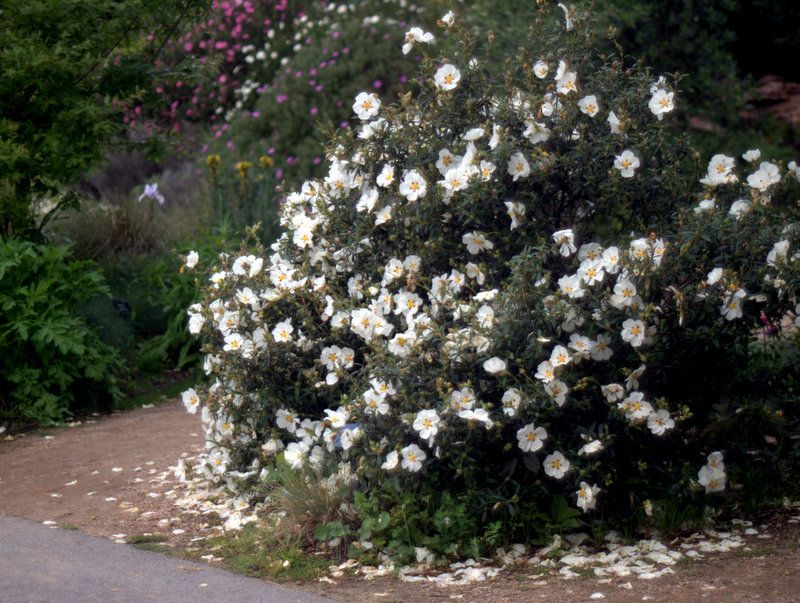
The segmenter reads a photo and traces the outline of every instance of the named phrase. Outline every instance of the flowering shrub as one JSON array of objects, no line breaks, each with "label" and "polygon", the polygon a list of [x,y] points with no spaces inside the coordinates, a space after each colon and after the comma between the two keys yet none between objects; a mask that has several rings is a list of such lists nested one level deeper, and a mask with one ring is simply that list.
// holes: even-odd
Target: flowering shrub
[{"label": "flowering shrub", "polygon": [[[167,45],[159,58],[159,67],[171,66],[175,72],[190,60],[204,67],[203,78],[171,78],[157,84],[155,90],[160,117],[177,130],[183,122],[214,122],[224,117],[224,112],[236,106],[237,100],[236,92],[244,83],[259,80],[268,82],[279,65],[280,57],[291,51],[293,31],[305,20],[300,3],[281,0],[266,2],[213,0],[209,15]],[[127,119],[135,125],[150,108],[138,107]]]},{"label": "flowering shrub", "polygon": [[[361,125],[332,143],[326,177],[305,182],[282,206],[280,239],[269,249],[243,247],[240,256],[219,256],[201,302],[190,308],[189,330],[207,337],[205,368],[213,383],[206,391],[183,394],[190,413],[202,408],[209,453],[197,470],[252,499],[283,465],[356,479],[354,503],[360,522],[352,554],[384,549],[406,558],[417,545],[451,556],[587,525],[634,525],[672,505],[704,507],[712,496],[750,486],[753,474],[786,485],[800,449],[790,437],[797,425],[798,341],[791,327],[800,285],[798,206],[791,203],[800,170],[748,157],[742,171],[733,157],[715,155],[699,183],[687,139],[670,131],[669,118],[679,97],[674,82],[597,53],[585,16],[565,10],[557,31],[549,31],[545,13],[534,25],[532,47],[503,73],[487,70],[488,59],[464,46],[450,58],[431,58],[437,42],[412,32],[408,41],[425,56],[410,95],[388,107],[369,89],[355,96],[353,111]],[[449,13],[436,37],[461,33],[458,18]],[[768,337],[758,331],[761,319],[773,329]]]},{"label": "flowering shrub", "polygon": [[[396,10],[396,17],[380,3],[362,2],[359,6],[337,17],[324,34],[318,34],[289,59],[270,83],[261,89],[252,110],[240,112],[228,122],[215,128],[211,149],[221,155],[256,164],[263,156],[269,160],[271,168],[267,180],[269,190],[284,182],[293,186],[301,183],[304,178],[324,172],[323,159],[326,136],[315,124],[322,123],[345,129],[359,120],[352,112],[353,97],[364,88],[386,99],[395,98],[408,79],[406,74],[413,70],[415,54],[404,55],[399,51],[404,39],[398,20],[418,11],[414,6]],[[384,12],[381,17],[370,16],[377,4]]]}]

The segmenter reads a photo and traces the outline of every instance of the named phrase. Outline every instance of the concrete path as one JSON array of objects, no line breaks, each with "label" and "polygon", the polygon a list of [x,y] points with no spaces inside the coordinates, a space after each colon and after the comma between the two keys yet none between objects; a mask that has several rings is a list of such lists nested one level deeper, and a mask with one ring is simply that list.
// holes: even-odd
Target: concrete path
[{"label": "concrete path", "polygon": [[240,576],[215,568],[137,549],[78,532],[52,528],[23,519],[0,516],[0,600],[10,603],[34,601],[61,602],[95,601],[136,602],[144,601],[183,602],[237,602],[323,603],[330,600],[303,591]]}]

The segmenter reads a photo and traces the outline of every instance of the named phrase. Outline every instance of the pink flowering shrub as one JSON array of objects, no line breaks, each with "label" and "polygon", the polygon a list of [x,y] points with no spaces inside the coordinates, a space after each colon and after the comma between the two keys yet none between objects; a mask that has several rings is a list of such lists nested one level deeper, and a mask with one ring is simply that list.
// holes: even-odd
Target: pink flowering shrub
[{"label": "pink flowering shrub", "polygon": [[187,72],[185,77],[178,76],[157,84],[155,106],[138,107],[128,119],[135,125],[143,116],[154,117],[177,131],[184,122],[214,123],[223,121],[225,112],[234,107],[241,96],[237,93],[246,82],[269,82],[279,66],[281,58],[291,52],[294,34],[306,19],[303,9],[308,5],[321,5],[321,2],[299,2],[292,0],[270,0],[263,2],[251,0],[213,0],[210,11],[204,20],[193,25],[170,43],[159,58],[158,68],[172,66],[173,70],[181,70],[185,64],[196,63],[201,67],[198,73]]},{"label": "pink flowering shrub", "polygon": [[[189,412],[202,412],[208,456],[194,469],[259,505],[283,470],[308,471],[352,484],[355,521],[346,527],[353,555],[411,557],[416,545],[441,556],[478,555],[501,544],[541,542],[555,531],[635,526],[676,517],[703,520],[708,505],[763,502],[789,491],[798,478],[798,335],[793,326],[800,287],[800,212],[797,203],[799,167],[717,154],[699,179],[687,139],[671,131],[670,116],[680,98],[676,83],[597,52],[585,15],[568,13],[551,32],[544,12],[534,25],[530,48],[501,71],[466,41],[450,56],[437,56],[439,38],[461,33],[459,18],[447,14],[436,33],[409,30],[407,42],[425,57],[410,94],[391,106],[366,87],[352,99],[354,130],[339,134],[329,146],[324,177],[308,180],[286,198],[280,217],[282,236],[268,249],[257,246],[214,261],[200,302],[189,309],[191,332],[204,335],[209,388],[183,395]],[[762,320],[776,328],[765,338]]]},{"label": "pink flowering shrub", "polygon": [[375,9],[373,3],[366,2],[360,9],[340,17],[328,32],[301,49],[282,66],[271,83],[262,90],[251,110],[238,113],[230,122],[214,127],[214,137],[210,148],[231,162],[248,161],[255,163],[261,156],[269,157],[273,163],[269,183],[274,187],[285,182],[289,187],[299,185],[304,178],[322,173],[324,149],[332,128],[346,129],[358,121],[352,113],[353,98],[361,90],[368,90],[391,102],[404,88],[419,56],[415,53],[401,54],[406,24],[402,18],[413,17],[416,10],[413,6],[397,12],[396,16],[371,17],[368,9]]}]

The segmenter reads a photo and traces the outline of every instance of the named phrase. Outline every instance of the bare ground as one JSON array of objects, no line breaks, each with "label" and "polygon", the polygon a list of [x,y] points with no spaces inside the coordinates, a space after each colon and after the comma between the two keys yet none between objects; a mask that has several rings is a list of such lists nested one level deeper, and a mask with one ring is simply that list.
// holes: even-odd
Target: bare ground
[{"label": "bare ground", "polygon": [[[187,414],[177,399],[154,407],[104,417],[90,424],[55,430],[47,434],[30,434],[0,443],[0,514],[54,522],[103,537],[149,533],[166,534],[175,545],[197,532],[205,517],[182,514],[174,507],[170,492],[175,485],[166,473],[182,455],[194,456],[204,444],[198,418]],[[600,599],[624,602],[649,600],[671,602],[800,601],[800,526],[777,519],[760,532],[765,538],[751,540],[747,548],[674,567],[675,574],[653,580],[584,578],[567,581],[521,569],[505,573],[495,580],[466,586],[439,587],[432,584],[404,583],[392,578],[369,580],[349,578],[304,586],[338,600],[423,602],[432,601],[496,602],[545,601],[584,601]]]}]

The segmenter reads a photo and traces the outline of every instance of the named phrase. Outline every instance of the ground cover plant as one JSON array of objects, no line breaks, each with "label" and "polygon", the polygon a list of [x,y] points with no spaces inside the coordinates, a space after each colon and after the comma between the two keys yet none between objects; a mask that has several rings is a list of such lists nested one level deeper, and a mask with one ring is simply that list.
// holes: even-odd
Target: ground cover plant
[{"label": "ground cover plant", "polygon": [[457,52],[437,57],[434,36],[412,28],[406,38],[424,54],[420,75],[400,103],[387,107],[368,89],[356,95],[352,109],[363,125],[330,141],[326,177],[305,182],[282,206],[280,239],[268,250],[257,246],[216,260],[201,302],[190,308],[190,331],[207,336],[205,368],[213,383],[204,393],[188,390],[183,400],[191,413],[201,408],[207,436],[208,459],[196,469],[238,493],[243,507],[271,500],[270,487],[285,488],[284,465],[344,495],[340,519],[319,518],[318,539],[353,543],[349,553],[369,557],[382,550],[407,561],[420,546],[440,556],[474,555],[511,542],[543,542],[555,533],[582,527],[600,534],[612,526],[631,532],[650,522],[667,529],[708,518],[709,508],[763,503],[791,486],[797,467],[797,335],[789,323],[795,320],[798,285],[798,166],[767,161],[754,149],[716,155],[700,165],[684,137],[669,126],[681,83],[599,52],[588,15],[564,7],[554,31],[545,5],[532,28],[532,44],[499,71],[486,68],[492,42],[471,38],[452,13],[445,16],[436,35],[462,38]]}]

